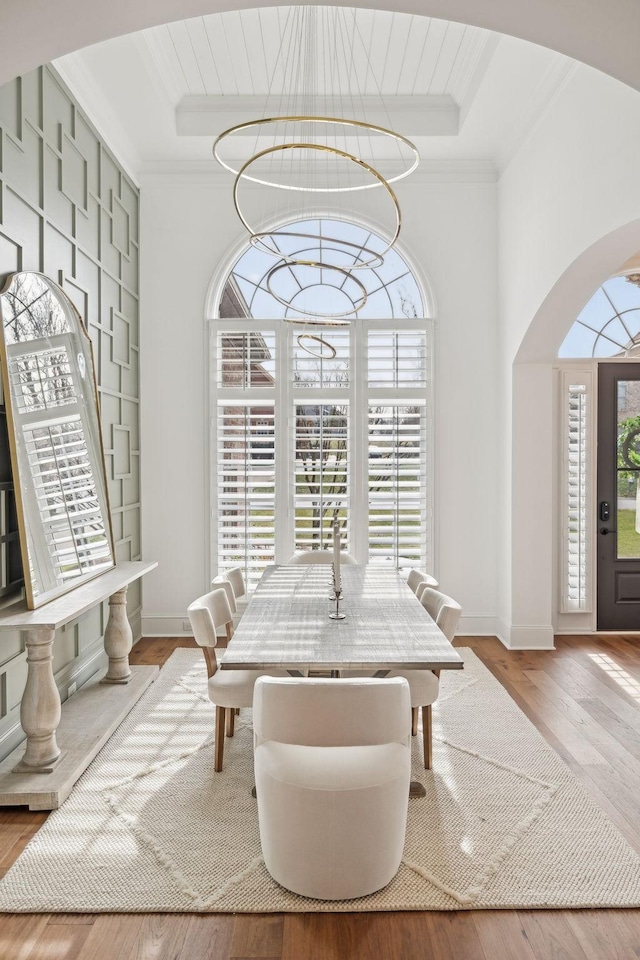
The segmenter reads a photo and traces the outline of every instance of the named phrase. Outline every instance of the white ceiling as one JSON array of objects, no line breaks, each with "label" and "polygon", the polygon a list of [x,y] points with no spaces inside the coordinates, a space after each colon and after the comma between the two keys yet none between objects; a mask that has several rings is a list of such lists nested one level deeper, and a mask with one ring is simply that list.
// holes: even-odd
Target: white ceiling
[{"label": "white ceiling", "polygon": [[[357,94],[451,94],[459,104],[467,94],[474,72],[491,36],[490,32],[460,24],[397,13],[338,7],[272,7],[223,13],[170,24],[145,32],[145,37],[163,71],[170,95],[253,95],[270,89],[274,95],[288,92],[287,87],[302,61],[308,65],[315,61],[315,86],[317,94],[330,94],[337,89]],[[315,40],[313,51],[300,51],[300,40]]]},{"label": "white ceiling", "polygon": [[[345,8],[266,7],[210,15],[153,28],[95,45],[54,62],[104,136],[135,176],[185,165],[204,171],[212,164],[211,145],[216,135],[237,121],[292,108],[282,98],[294,90],[337,112],[350,99],[355,112],[371,110],[370,119],[381,119],[415,141],[424,164],[476,165],[489,171],[503,168],[574,67],[576,62],[542,47],[466,25],[401,13]],[[299,10],[313,11],[315,31],[304,33]],[[297,53],[308,40],[304,57]]]}]

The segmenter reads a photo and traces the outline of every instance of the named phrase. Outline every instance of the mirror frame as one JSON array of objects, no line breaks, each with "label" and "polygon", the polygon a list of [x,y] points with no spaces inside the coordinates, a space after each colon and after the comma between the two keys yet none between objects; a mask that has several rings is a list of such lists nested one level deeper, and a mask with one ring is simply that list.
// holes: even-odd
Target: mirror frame
[{"label": "mirror frame", "polygon": [[[46,275],[36,271],[16,271],[8,274],[0,292],[0,365],[2,380],[2,390],[6,411],[11,463],[13,477],[26,600],[28,609],[35,609],[112,569],[116,564],[116,560],[100,413],[100,407],[93,346],[82,316],[71,299],[61,286]],[[18,425],[15,406],[16,400],[11,385],[3,306],[5,295],[9,293],[14,280],[22,275],[39,277],[52,289],[53,295],[61,301],[62,310],[67,308],[77,325],[77,334],[83,345],[83,354],[92,383],[81,398],[85,405],[93,401],[93,408],[89,416],[94,417],[97,428],[91,442],[87,446],[92,476],[102,478],[103,492],[97,491],[98,502],[103,499],[101,514],[111,558],[98,570],[88,570],[43,592],[37,592],[30,571],[28,525],[34,523],[42,526],[41,516],[27,517],[24,489],[33,485],[34,473],[30,471],[24,477],[23,460],[18,449]],[[98,452],[97,461],[95,456],[93,450]]]}]

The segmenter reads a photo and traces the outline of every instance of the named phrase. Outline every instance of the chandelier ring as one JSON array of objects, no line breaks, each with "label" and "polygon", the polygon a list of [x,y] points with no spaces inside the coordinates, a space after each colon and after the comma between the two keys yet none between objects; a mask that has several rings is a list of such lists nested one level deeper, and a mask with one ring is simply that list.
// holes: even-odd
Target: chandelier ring
[{"label": "chandelier ring", "polygon": [[[334,147],[311,143],[291,143],[276,145],[265,149],[255,154],[246,161],[239,170],[234,181],[233,194],[233,201],[237,216],[252,238],[259,239],[273,234],[266,231],[255,231],[248,222],[241,210],[238,196],[239,186],[242,179],[246,179],[245,172],[251,165],[264,156],[284,151],[296,149],[313,150],[334,155],[356,164],[365,170],[384,187],[394,207],[396,223],[392,237],[383,250],[376,253],[374,260],[361,263],[359,267],[371,266],[372,263],[376,263],[393,247],[400,233],[402,220],[400,207],[396,194],[388,182],[376,169],[360,158]],[[264,248],[280,259],[284,259],[280,251],[276,254],[266,246]],[[296,261],[302,263],[305,261]]]},{"label": "chandelier ring", "polygon": [[[357,286],[361,293],[360,299],[354,302],[349,295],[345,294],[351,302],[352,306],[350,310],[331,313],[308,310],[301,311],[310,317],[315,318],[327,317],[329,319],[347,317],[356,313],[365,306],[368,296],[367,291],[362,281],[345,269],[336,266],[310,261],[304,265],[327,271],[334,271],[349,279]],[[277,263],[266,273],[265,284],[268,291],[275,300],[283,306],[295,309],[290,302],[279,296],[273,289],[271,283],[272,278],[275,274],[284,269],[290,269],[291,265],[286,263]]]},{"label": "chandelier ring", "polygon": [[[336,348],[322,337],[312,334],[304,333],[297,336],[297,342],[300,348],[316,359],[325,360],[330,360],[335,358],[337,354]],[[312,345],[308,346],[302,341],[311,341]],[[314,349],[316,343],[320,346],[320,350]],[[322,352],[326,349],[329,352]]]},{"label": "chandelier ring", "polygon": [[[324,125],[341,125],[370,134],[385,136],[408,148],[412,156],[411,165],[405,170],[384,180],[355,186],[340,187],[310,188],[292,184],[277,183],[271,180],[244,173],[245,178],[259,184],[280,189],[313,192],[348,192],[376,188],[383,182],[387,184],[396,182],[409,176],[418,166],[420,157],[416,146],[412,141],[400,134],[385,127],[353,119],[299,115],[262,118],[258,120],[247,121],[228,128],[217,137],[213,145],[213,156],[222,167],[237,176],[244,167],[237,169],[220,156],[219,148],[222,142],[235,134],[242,133],[251,128],[280,123],[314,123]],[[334,150],[326,145],[325,149]]]},{"label": "chandelier ring", "polygon": [[[299,265],[304,266],[315,265],[317,261],[311,261],[300,256],[310,247],[305,248],[298,254],[286,254],[268,245],[265,241],[270,237],[295,238],[321,241],[323,249],[351,255],[357,262],[348,264],[339,264],[345,269],[354,270],[366,268],[375,269],[382,267],[384,262],[384,257],[372,248],[359,243],[340,238],[323,235],[290,231],[283,229],[279,229],[250,235],[250,243],[256,249],[262,252],[266,252],[291,265]],[[344,248],[352,248],[357,252],[352,255]],[[363,255],[370,255],[370,259],[364,260]],[[330,244],[338,244],[338,247],[330,246]]]}]

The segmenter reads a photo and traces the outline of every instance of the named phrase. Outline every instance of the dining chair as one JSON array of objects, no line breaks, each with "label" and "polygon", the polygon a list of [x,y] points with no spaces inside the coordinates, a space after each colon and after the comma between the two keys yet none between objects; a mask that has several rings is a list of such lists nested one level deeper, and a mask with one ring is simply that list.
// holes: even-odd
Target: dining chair
[{"label": "dining chair", "polygon": [[[416,736],[418,727],[418,709],[422,708],[424,765],[425,769],[432,769],[432,705],[437,699],[439,692],[439,671],[418,670],[396,671],[391,670],[387,676],[393,677],[400,676],[407,679],[410,689],[412,713],[412,735]],[[433,588],[425,587],[422,592],[420,601],[450,643],[453,641],[462,611],[461,606],[452,598]]]},{"label": "dining chair", "polygon": [[438,581],[430,575],[423,571],[416,569],[412,569],[407,578],[407,584],[419,600],[424,588],[429,587],[434,589],[438,589],[439,585]]},{"label": "dining chair", "polygon": [[[211,590],[220,589],[224,589],[226,593],[229,606],[233,620],[233,628],[235,628],[235,616],[237,609],[237,605],[232,584],[224,575],[217,575],[211,582]],[[230,639],[228,635],[226,639]],[[221,626],[228,626],[224,624]]]},{"label": "dining chair", "polygon": [[249,601],[244,574],[241,567],[235,567],[221,574],[228,580],[232,587],[234,594],[236,607],[234,611],[234,627],[236,627]]},{"label": "dining chair", "polygon": [[[413,736],[417,735],[418,728],[419,708],[422,708],[424,769],[432,769],[432,705],[437,699],[439,692],[439,671],[409,670],[389,670],[384,678],[404,678],[408,681],[411,699],[411,731]],[[453,641],[462,610],[461,606],[452,598],[433,588],[424,587],[420,601],[450,643]],[[341,675],[346,679],[372,675],[363,671],[346,671]]]},{"label": "dining chair", "polygon": [[[334,556],[333,550],[327,549],[320,549],[318,550],[310,550],[297,552],[285,562],[287,565],[310,564],[333,564]],[[340,560],[341,564],[352,565],[356,564],[355,559],[348,553],[340,551]]]},{"label": "dining chair", "polygon": [[[227,737],[233,737],[236,708],[251,707],[253,702],[253,690],[256,680],[265,673],[258,670],[220,670],[216,659],[217,631],[224,626],[227,640],[233,636],[232,613],[225,587],[219,587],[193,601],[189,606],[187,612],[196,642],[202,647],[207,666],[209,699],[215,704],[215,741],[214,764],[215,772],[221,772],[223,764],[225,727]],[[285,672],[271,671],[270,676],[286,676]]]},{"label": "dining chair", "polygon": [[266,868],[279,885],[300,895],[323,900],[342,900],[365,896],[387,885],[399,869],[405,838],[411,766],[410,729],[410,699],[408,685],[402,678],[387,680],[274,679],[265,677],[257,680],[254,693],[254,762],[260,839]]}]

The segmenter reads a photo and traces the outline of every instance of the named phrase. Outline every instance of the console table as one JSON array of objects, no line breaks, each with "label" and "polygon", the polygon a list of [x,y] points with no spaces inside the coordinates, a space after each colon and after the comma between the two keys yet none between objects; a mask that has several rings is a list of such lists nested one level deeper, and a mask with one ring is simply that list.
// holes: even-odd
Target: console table
[{"label": "console table", "polygon": [[[26,633],[27,679],[20,707],[21,724],[28,739],[0,764],[0,805],[27,805],[34,810],[55,809],[65,800],[74,784],[110,736],[158,674],[158,666],[129,667],[129,655],[133,641],[131,628],[126,614],[126,596],[128,585],[155,568],[158,562],[132,561],[120,563],[105,573],[35,610],[29,610],[23,600],[0,610],[0,631],[23,629]],[[99,680],[91,680],[62,705],[53,674],[53,646],[56,630],[108,598],[109,615],[104,634],[104,647],[109,660],[106,676]]]}]

